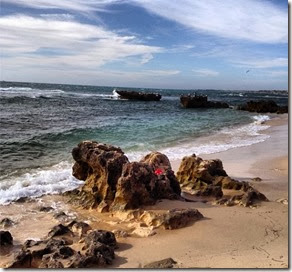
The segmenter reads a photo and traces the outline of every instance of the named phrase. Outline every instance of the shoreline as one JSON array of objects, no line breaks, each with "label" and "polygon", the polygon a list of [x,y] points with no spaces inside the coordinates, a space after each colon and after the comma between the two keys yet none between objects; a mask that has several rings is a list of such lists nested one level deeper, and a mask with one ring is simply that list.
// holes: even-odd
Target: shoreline
[{"label": "shoreline", "polygon": [[[205,159],[220,158],[228,175],[237,179],[250,181],[251,178],[258,177],[262,178],[262,182],[252,182],[253,186],[267,196],[270,202],[262,202],[258,207],[254,208],[215,206],[209,203],[162,200],[155,205],[146,208],[156,210],[168,210],[174,208],[197,208],[206,218],[178,230],[167,230],[157,229],[155,235],[143,238],[135,237],[118,238],[119,248],[116,252],[116,258],[112,265],[104,268],[139,268],[150,262],[170,257],[177,261],[177,267],[182,268],[284,268],[288,268],[288,205],[275,201],[281,198],[288,198],[288,115],[284,115],[266,122],[272,127],[260,133],[268,133],[271,137],[265,141],[249,146],[230,149],[222,152],[199,156]],[[22,203],[12,203],[6,206],[0,206],[1,218],[8,217],[18,220],[18,224],[9,229],[15,238],[16,247],[29,238],[42,238],[52,226],[56,225],[59,221],[53,217],[53,213],[40,213],[38,210],[40,206],[55,204],[56,212],[64,211],[74,218],[90,221],[94,227],[112,230],[117,227],[116,223],[105,224],[108,215],[98,213],[91,210],[82,210],[65,203],[64,197],[60,195],[47,195],[34,200]],[[1,253],[0,268],[11,259],[11,255]],[[176,173],[180,161],[172,160],[172,166]]]}]

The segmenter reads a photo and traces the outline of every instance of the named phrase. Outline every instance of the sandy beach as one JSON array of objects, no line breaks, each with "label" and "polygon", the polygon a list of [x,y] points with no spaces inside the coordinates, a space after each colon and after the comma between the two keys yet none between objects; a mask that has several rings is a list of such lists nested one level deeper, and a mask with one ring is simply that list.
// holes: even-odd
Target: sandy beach
[{"label": "sandy beach", "polygon": [[[170,257],[177,262],[175,267],[182,268],[288,268],[288,205],[283,199],[288,199],[288,114],[283,115],[275,115],[273,119],[267,123],[271,127],[263,132],[271,136],[264,142],[219,153],[200,156],[205,159],[216,158],[222,160],[224,168],[230,177],[249,182],[255,177],[259,177],[263,180],[259,182],[251,182],[254,187],[267,196],[270,202],[262,202],[255,207],[250,208],[239,206],[232,207],[213,205],[209,203],[163,200],[152,206],[146,207],[147,210],[168,210],[172,208],[197,208],[205,218],[180,229],[172,230],[155,229],[154,234],[144,238],[132,236],[117,239],[119,247],[115,252],[116,256],[114,263],[107,268],[139,268],[148,263]],[[0,207],[1,219],[5,217],[11,218],[18,223],[9,229],[14,238],[14,248],[7,252],[1,251],[1,259],[0,266],[5,267],[11,260],[13,254],[27,238],[41,238],[47,234],[50,228],[60,222],[53,217],[53,213],[43,213],[38,211],[40,206],[54,206],[56,212],[63,211],[70,217],[75,218],[89,222],[92,227],[110,230],[123,226],[123,222],[116,222],[112,219],[110,214],[101,214],[88,210],[77,209],[70,205],[64,203],[65,199],[61,196],[45,196],[34,201],[22,203],[15,203]],[[180,161],[171,161],[173,169],[177,171]],[[129,224],[124,226],[126,230]]]}]

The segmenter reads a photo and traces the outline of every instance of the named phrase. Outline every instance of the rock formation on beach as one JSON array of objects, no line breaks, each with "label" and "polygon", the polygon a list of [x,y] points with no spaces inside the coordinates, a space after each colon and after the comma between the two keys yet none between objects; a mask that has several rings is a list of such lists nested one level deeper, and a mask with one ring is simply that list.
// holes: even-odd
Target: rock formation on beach
[{"label": "rock formation on beach", "polygon": [[132,91],[128,91],[116,90],[116,92],[120,97],[121,98],[133,100],[151,101],[158,101],[160,100],[162,96],[160,94],[156,93],[140,92]]},{"label": "rock formation on beach", "polygon": [[[39,241],[31,240],[27,240],[22,246],[21,250],[16,253],[12,261],[7,268],[78,268],[99,267],[103,267],[111,263],[115,257],[114,250],[116,248],[117,244],[115,236],[112,232],[103,230],[90,230],[90,226],[83,222],[73,221],[66,225],[60,224],[52,228],[45,239]],[[79,232],[81,228],[83,231]]]},{"label": "rock formation on beach", "polygon": [[194,95],[189,94],[187,95],[181,95],[180,97],[180,101],[183,106],[183,107],[188,108],[229,108],[229,106],[226,102],[212,101],[208,101],[208,97],[204,95],[198,95],[194,94]]},{"label": "rock formation on beach", "polygon": [[[252,205],[257,201],[267,201],[266,197],[251,186],[248,182],[235,180],[229,177],[223,168],[222,161],[218,159],[212,160],[204,160],[194,154],[191,156],[184,157],[177,173],[177,177],[183,191],[195,196],[204,196],[213,197],[217,200],[216,204],[224,204],[229,206],[236,205],[242,205],[246,207]],[[224,196],[223,190],[234,190],[238,192],[236,195],[230,197]]]},{"label": "rock formation on beach", "polygon": [[84,184],[74,197],[83,207],[90,208],[94,208],[101,212],[105,212],[111,210],[121,210],[134,209],[144,205],[154,204],[159,199],[180,199],[180,186],[171,168],[168,158],[164,155],[157,152],[149,154],[139,162],[132,162],[130,163],[120,148],[95,142],[85,141],[79,144],[72,152],[73,157],[76,162],[73,167],[73,176],[86,182]]},{"label": "rock formation on beach", "polygon": [[251,100],[244,104],[237,107],[238,110],[243,110],[252,112],[263,113],[280,113],[278,114],[284,113],[288,113],[288,106],[281,106],[277,105],[275,101],[271,100],[267,100],[253,101]]}]

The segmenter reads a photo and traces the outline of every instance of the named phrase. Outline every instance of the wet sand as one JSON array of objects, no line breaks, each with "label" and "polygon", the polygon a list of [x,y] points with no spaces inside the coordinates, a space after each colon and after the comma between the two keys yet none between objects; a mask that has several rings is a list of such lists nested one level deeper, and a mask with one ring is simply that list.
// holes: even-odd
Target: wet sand
[{"label": "wet sand", "polygon": [[[184,228],[176,230],[167,230],[157,229],[155,235],[143,238],[135,237],[118,238],[119,246],[114,263],[107,268],[139,268],[150,262],[172,257],[177,263],[176,267],[189,268],[288,268],[288,205],[276,201],[288,197],[288,115],[281,115],[268,122],[272,126],[263,133],[270,134],[270,138],[264,142],[246,147],[238,148],[219,153],[201,156],[205,158],[218,158],[223,161],[223,165],[228,175],[237,179],[249,181],[255,177],[260,177],[263,181],[251,183],[269,198],[270,202],[264,202],[255,208],[216,206],[210,204],[164,200],[147,209],[168,210],[172,208],[197,208],[206,218],[196,222]],[[12,258],[12,254],[26,239],[31,238],[39,239],[44,237],[51,227],[61,222],[53,217],[57,212],[63,211],[70,216],[68,220],[75,218],[85,221],[97,228],[112,230],[121,226],[129,230],[129,225],[125,225],[112,219],[109,214],[101,215],[93,211],[81,210],[64,203],[65,199],[61,196],[46,196],[31,202],[16,203],[0,207],[0,219],[8,217],[18,223],[8,230],[13,234],[15,247],[11,252],[1,252],[0,267],[4,267]],[[53,206],[55,211],[47,213],[38,211],[41,206]],[[179,161],[172,161],[173,169],[178,170]]]}]

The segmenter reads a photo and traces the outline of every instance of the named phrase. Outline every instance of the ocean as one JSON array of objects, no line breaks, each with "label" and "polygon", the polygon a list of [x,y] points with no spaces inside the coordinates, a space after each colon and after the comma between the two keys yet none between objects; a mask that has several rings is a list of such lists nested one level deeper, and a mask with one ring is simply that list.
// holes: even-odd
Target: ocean
[{"label": "ocean", "polygon": [[[250,100],[273,99],[280,105],[288,105],[288,91],[192,90],[128,88],[72,85],[6,82],[1,82],[0,91],[0,204],[7,204],[22,197],[36,197],[46,194],[60,193],[77,187],[82,183],[71,175],[73,160],[71,156],[71,151],[81,140],[93,140],[114,145],[121,147],[131,161],[138,160],[151,151],[161,151],[171,159],[180,159],[185,156],[193,154],[209,154],[227,150],[233,148],[255,144],[266,140],[269,136],[260,132],[268,128],[265,122],[270,119],[270,115],[253,113],[231,109],[185,109],[180,105],[179,98],[180,94],[195,93],[208,95],[209,100],[223,101],[235,106]],[[161,101],[148,102],[124,100],[118,98],[113,90],[120,89],[160,93],[162,97]]]}]

